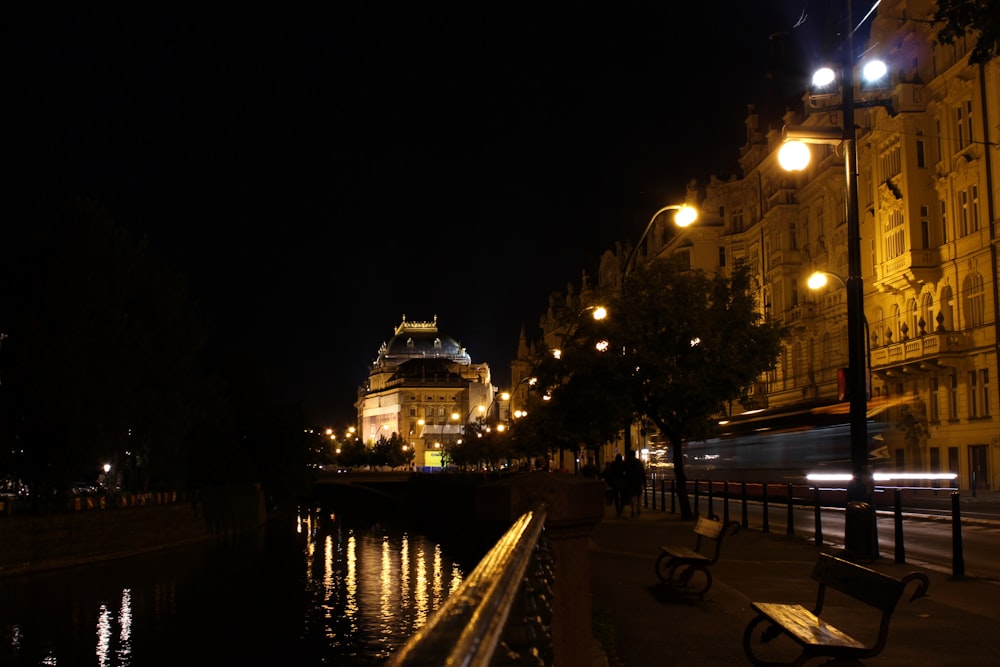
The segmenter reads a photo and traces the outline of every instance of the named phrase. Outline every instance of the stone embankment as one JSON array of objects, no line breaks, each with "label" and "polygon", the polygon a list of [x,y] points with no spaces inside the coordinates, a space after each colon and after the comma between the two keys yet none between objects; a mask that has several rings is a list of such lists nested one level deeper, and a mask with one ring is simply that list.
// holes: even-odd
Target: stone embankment
[{"label": "stone embankment", "polygon": [[69,511],[35,515],[7,514],[0,517],[0,577],[24,574],[136,555],[206,540],[260,526],[267,520],[262,496],[257,489],[228,489],[207,491],[185,498],[176,493],[120,494],[109,499],[92,497],[72,499]]}]

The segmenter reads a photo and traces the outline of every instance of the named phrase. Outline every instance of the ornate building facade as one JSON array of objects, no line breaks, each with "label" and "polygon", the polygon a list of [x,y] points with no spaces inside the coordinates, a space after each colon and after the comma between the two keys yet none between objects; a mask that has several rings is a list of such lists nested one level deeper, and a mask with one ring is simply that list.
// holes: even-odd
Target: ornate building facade
[{"label": "ornate building facade", "polygon": [[480,409],[493,409],[497,389],[492,385],[489,365],[473,363],[467,351],[451,337],[439,331],[436,317],[431,321],[407,321],[404,315],[391,338],[380,346],[377,357],[370,366],[367,384],[359,390],[357,406],[363,441],[370,447],[381,438],[389,439],[396,434],[404,447],[412,449],[414,467],[425,470],[438,468],[447,463],[447,451],[463,437],[466,426]]},{"label": "ornate building facade", "polygon": [[[979,66],[967,63],[972,40],[936,45],[930,17],[936,5],[928,0],[881,2],[865,49],[889,63],[891,86],[877,91],[858,89],[857,98],[878,100],[857,110],[858,199],[871,412],[890,424],[884,439],[890,465],[897,470],[958,472],[960,489],[1000,488],[1000,336],[997,250],[1000,147],[1000,58]],[[738,177],[689,184],[687,202],[700,208],[699,222],[683,231],[658,220],[635,255],[636,263],[660,255],[682,255],[692,268],[725,272],[738,261],[749,262],[756,272],[758,304],[763,318],[775,318],[792,330],[776,368],[753,387],[745,408],[775,407],[811,399],[839,397],[841,370],[848,366],[846,284],[837,280],[815,293],[806,286],[807,276],[819,270],[844,280],[848,275],[847,202],[844,154],[834,146],[814,146],[813,163],[805,172],[787,173],[778,164],[777,153],[783,141],[781,126],[765,128],[761,117],[750,106]],[[619,246],[604,253],[593,290],[584,276],[581,293],[566,295],[567,308],[575,308],[618,286],[630,247]],[[801,108],[785,113],[784,125],[823,128],[841,126],[840,98],[816,98],[805,94]]]}]

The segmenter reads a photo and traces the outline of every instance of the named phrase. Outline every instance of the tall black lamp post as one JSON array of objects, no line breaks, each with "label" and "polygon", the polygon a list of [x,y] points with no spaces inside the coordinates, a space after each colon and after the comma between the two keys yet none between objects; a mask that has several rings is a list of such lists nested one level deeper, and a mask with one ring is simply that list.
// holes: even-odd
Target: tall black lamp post
[{"label": "tall black lamp post", "polygon": [[[849,402],[851,478],[847,488],[847,509],[844,544],[846,554],[858,560],[871,561],[878,558],[878,542],[873,498],[874,488],[872,472],[869,461],[867,422],[867,406],[868,394],[863,281],[862,277],[855,111],[858,104],[854,97],[854,53],[849,2],[847,16],[848,31],[838,75],[831,69],[820,70],[814,78],[814,86],[830,86],[839,83],[843,128],[817,127],[785,127],[783,133],[786,143],[779,154],[779,163],[788,170],[803,170],[808,162],[808,149],[803,144],[828,144],[838,146],[844,157],[847,193],[846,218],[848,253],[848,275],[846,280],[848,344],[848,396]],[[866,68],[866,76],[873,79],[878,72],[884,77],[884,70]],[[876,101],[863,103],[867,106],[884,103]]]}]

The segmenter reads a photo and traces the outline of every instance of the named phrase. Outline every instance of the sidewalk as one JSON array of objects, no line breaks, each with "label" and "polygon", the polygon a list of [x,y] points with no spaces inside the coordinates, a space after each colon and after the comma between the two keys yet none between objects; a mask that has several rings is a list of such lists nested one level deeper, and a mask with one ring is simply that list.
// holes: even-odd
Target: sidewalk
[{"label": "sidewalk", "polygon": [[[658,582],[653,565],[662,545],[694,546],[693,522],[682,522],[677,514],[645,508],[639,517],[616,517],[611,507],[593,532],[590,547],[591,583],[596,622],[594,634],[612,633],[615,647],[594,664],[615,667],[680,666],[689,667],[751,664],[742,649],[742,632],[753,615],[751,601],[797,602],[811,609],[815,601],[816,585],[809,576],[820,548],[803,539],[763,533],[753,527],[725,538],[719,562],[712,566],[713,584],[704,600],[680,597]],[[952,580],[949,574],[908,564],[897,564],[884,556],[869,567],[899,577],[913,570],[925,572],[930,580],[929,596],[910,603],[907,596],[898,605],[892,619],[886,649],[866,665],[968,665],[990,660],[1000,637],[1000,584],[971,578]],[[842,600],[830,595],[825,609],[832,612]],[[833,553],[838,549],[826,544],[821,550]]]}]

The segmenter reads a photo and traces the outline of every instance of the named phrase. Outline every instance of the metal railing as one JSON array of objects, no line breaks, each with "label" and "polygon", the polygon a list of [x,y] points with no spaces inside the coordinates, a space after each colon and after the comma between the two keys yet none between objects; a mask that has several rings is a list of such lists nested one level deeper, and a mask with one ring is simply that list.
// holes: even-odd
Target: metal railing
[{"label": "metal railing", "polygon": [[546,509],[543,503],[537,509],[522,514],[459,587],[404,646],[391,657],[387,665],[397,667],[455,665],[486,667],[513,664],[552,664],[551,620],[554,567],[545,532]]}]

